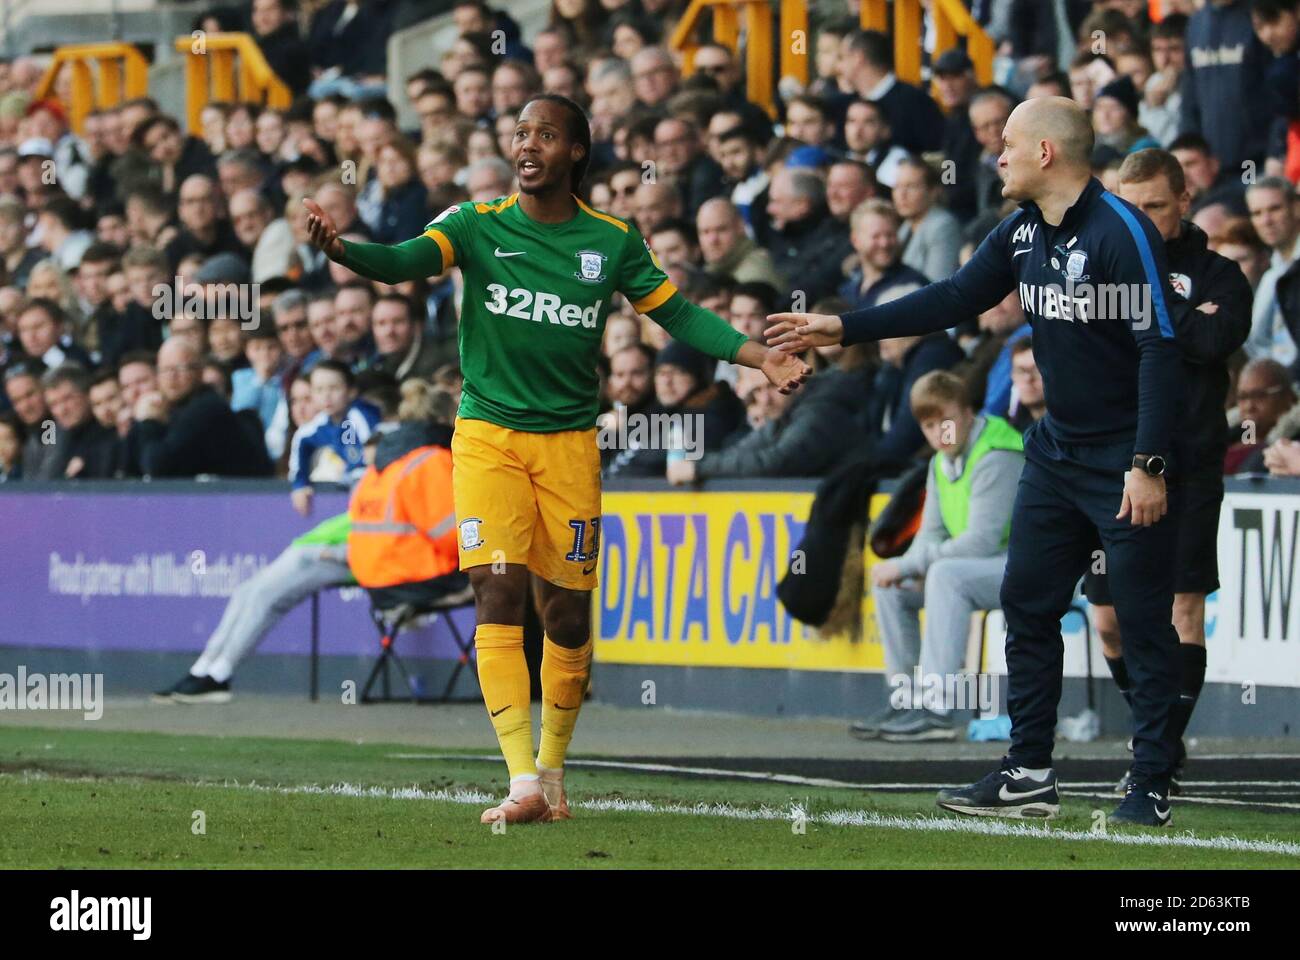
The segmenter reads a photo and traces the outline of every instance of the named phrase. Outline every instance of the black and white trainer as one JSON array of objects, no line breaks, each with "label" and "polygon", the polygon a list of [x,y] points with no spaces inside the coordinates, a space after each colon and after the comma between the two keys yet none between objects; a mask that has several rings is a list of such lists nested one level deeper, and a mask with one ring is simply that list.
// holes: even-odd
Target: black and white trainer
[{"label": "black and white trainer", "polygon": [[200,677],[187,674],[171,691],[170,699],[174,702],[189,704],[228,704],[232,698],[230,680],[219,682],[207,676]]},{"label": "black and white trainer", "polygon": [[1172,815],[1168,791],[1147,784],[1131,781],[1125,796],[1116,809],[1110,815],[1108,822],[1156,827],[1164,827],[1172,825]]},{"label": "black and white trainer", "polygon": [[1015,819],[1051,819],[1059,813],[1060,801],[1055,771],[1049,769],[1044,779],[1036,779],[1019,767],[1004,766],[970,786],[941,790],[936,802],[940,808],[967,815],[1000,817]]}]

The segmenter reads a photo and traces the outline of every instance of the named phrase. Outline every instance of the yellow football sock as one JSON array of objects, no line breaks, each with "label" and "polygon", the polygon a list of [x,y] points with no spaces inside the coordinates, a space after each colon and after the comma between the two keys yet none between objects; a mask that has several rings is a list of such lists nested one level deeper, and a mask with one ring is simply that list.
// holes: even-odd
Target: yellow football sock
[{"label": "yellow football sock", "polygon": [[567,750],[573,735],[579,711],[588,686],[592,651],[591,639],[580,648],[566,648],[545,637],[541,670],[542,714],[540,745],[537,760],[539,766],[552,769],[562,768]]},{"label": "yellow football sock", "polygon": [[518,778],[537,779],[537,770],[533,755],[533,741],[530,707],[530,680],[523,648],[523,627],[497,624],[478,624],[475,631],[479,682],[512,782]]}]

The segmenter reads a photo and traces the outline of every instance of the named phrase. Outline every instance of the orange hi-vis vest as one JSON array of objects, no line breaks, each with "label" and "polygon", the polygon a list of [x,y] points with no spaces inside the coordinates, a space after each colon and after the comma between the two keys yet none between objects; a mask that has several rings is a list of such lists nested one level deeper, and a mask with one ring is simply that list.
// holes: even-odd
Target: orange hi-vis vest
[{"label": "orange hi-vis vest", "polygon": [[380,471],[371,465],[354,490],[349,505],[351,528],[348,538],[348,563],[360,586],[374,588],[426,581],[458,570],[456,527],[452,489],[452,455],[442,446],[429,445],[416,448]]}]

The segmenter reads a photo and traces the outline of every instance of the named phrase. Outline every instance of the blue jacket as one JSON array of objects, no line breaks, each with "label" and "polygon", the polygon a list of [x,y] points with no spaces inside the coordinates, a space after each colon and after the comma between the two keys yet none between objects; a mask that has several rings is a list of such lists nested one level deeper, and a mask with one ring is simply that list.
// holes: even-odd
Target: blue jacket
[{"label": "blue jacket", "polygon": [[1248,3],[1238,2],[1222,7],[1208,4],[1191,16],[1185,36],[1187,67],[1182,76],[1180,132],[1201,132],[1225,169],[1240,174],[1242,161],[1263,162],[1272,120],[1271,99],[1266,88],[1266,76],[1273,57],[1254,34]]},{"label": "blue jacket", "polygon": [[344,470],[339,482],[354,483],[365,470],[363,451],[365,443],[380,420],[380,411],[367,401],[359,399],[354,402],[340,421],[335,423],[324,411],[299,427],[293,438],[288,468],[289,476],[295,489],[311,485],[310,477],[319,455],[331,452],[343,462]]},{"label": "blue jacket", "polygon": [[[966,264],[951,277],[889,303],[843,316],[844,344],[940,331],[956,318],[988,310],[1016,288],[1033,332],[1035,360],[1044,382],[1048,412],[1039,425],[1053,439],[1063,444],[1129,446],[1131,452],[1169,456],[1180,406],[1183,376],[1172,313],[1190,308],[1172,293],[1163,241],[1148,217],[1107,191],[1092,177],[1057,227],[1046,223],[1036,203],[1026,202],[993,229]],[[1131,456],[1109,466],[1127,470]]]}]

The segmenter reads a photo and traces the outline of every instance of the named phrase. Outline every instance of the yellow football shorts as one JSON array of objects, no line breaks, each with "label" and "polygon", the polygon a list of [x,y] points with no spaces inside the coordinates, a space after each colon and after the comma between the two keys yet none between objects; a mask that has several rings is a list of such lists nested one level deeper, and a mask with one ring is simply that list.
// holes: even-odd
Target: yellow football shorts
[{"label": "yellow football shorts", "polygon": [[458,530],[458,549],[461,570],[494,563],[525,564],[531,572],[558,586],[576,590],[595,589],[601,513],[600,459],[595,429],[549,433],[519,431],[481,420],[457,418],[453,442],[453,489]]}]

